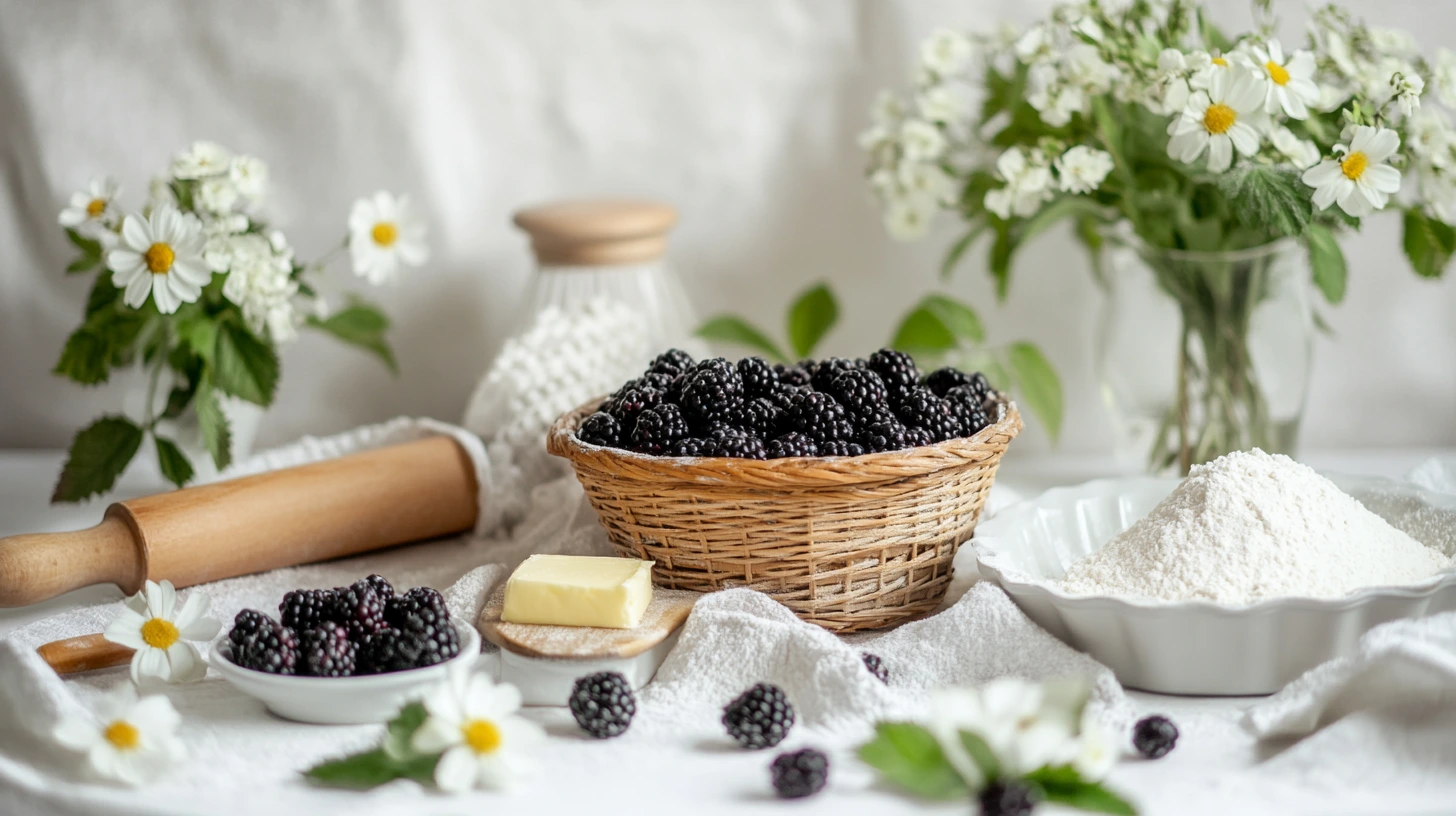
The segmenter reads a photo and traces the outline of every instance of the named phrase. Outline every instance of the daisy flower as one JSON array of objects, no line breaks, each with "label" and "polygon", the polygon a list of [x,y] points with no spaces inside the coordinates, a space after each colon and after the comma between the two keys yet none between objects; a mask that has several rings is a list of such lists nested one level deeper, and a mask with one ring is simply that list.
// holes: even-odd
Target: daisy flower
[{"label": "daisy flower", "polygon": [[181,761],[186,756],[186,748],[176,733],[182,720],[166,696],[156,695],[139,698],[135,688],[127,682],[101,698],[92,712],[64,717],[54,729],[53,736],[58,743],[72,750],[85,753],[90,767],[97,776],[129,785],[137,786],[156,779],[166,768]]},{"label": "daisy flower", "polygon": [[441,790],[454,793],[477,787],[504,788],[529,771],[532,765],[531,754],[545,739],[545,732],[538,724],[517,715],[522,700],[519,691],[510,684],[495,684],[488,676],[456,670],[450,673],[447,682],[423,701],[429,716],[412,737],[412,747],[417,751],[428,754],[443,752],[435,769],[435,782]]},{"label": "daisy flower", "polygon": [[231,152],[222,146],[210,141],[194,141],[188,150],[182,152],[175,156],[172,163],[172,175],[179,180],[196,179],[228,173],[233,158]]},{"label": "daisy flower", "polygon": [[122,223],[120,244],[106,254],[107,265],[113,272],[113,284],[124,291],[124,302],[133,308],[140,308],[151,294],[155,299],[158,310],[163,314],[175,313],[182,304],[196,301],[212,276],[202,257],[204,240],[201,223],[195,215],[178,211],[174,205],[164,203],[158,205],[147,218],[136,214],[126,216]]},{"label": "daisy flower", "polygon": [[349,218],[350,237],[348,244],[355,274],[377,285],[394,280],[400,265],[419,266],[428,260],[429,253],[426,245],[424,224],[415,217],[408,196],[395,197],[380,190],[371,197],[359,199],[354,203]]},{"label": "daisy flower", "polygon": [[93,235],[109,226],[118,213],[113,203],[119,197],[121,190],[116,181],[110,177],[102,176],[92,179],[86,190],[76,192],[71,196],[68,206],[59,213],[58,221],[61,226],[76,230],[84,235]]},{"label": "daisy flower", "polygon": [[1292,119],[1305,119],[1308,115],[1308,106],[1316,105],[1320,99],[1320,91],[1313,79],[1316,65],[1313,54],[1306,50],[1297,50],[1286,60],[1282,47],[1277,39],[1270,39],[1265,46],[1255,46],[1251,48],[1252,57],[1257,69],[1266,80],[1265,111],[1273,115],[1282,109]]},{"label": "daisy flower", "polygon": [[1384,162],[1394,154],[1400,143],[1399,135],[1391,129],[1357,125],[1348,146],[1336,144],[1333,151],[1341,156],[1338,160],[1328,158],[1302,175],[1304,183],[1314,188],[1313,204],[1322,210],[1335,203],[1349,216],[1362,217],[1385,206],[1390,195],[1400,191],[1401,173]]},{"label": "daisy flower", "polygon": [[194,589],[184,604],[178,609],[176,592],[170,581],[163,580],[160,584],[147,580],[144,590],[126,601],[122,613],[105,631],[104,636],[108,640],[136,650],[131,662],[132,679],[139,684],[150,677],[166,682],[187,682],[199,680],[205,675],[207,667],[195,642],[207,642],[217,635],[221,627],[220,622],[206,614],[210,606],[209,595]]},{"label": "daisy flower", "polygon": [[1265,93],[1258,78],[1251,72],[1236,66],[1214,73],[1207,91],[1199,90],[1192,93],[1182,114],[1169,125],[1168,155],[1185,163],[1192,163],[1208,150],[1208,170],[1219,174],[1231,166],[1234,150],[1247,157],[1259,150],[1260,134],[1251,123],[1260,110]]},{"label": "daisy flower", "polygon": [[1107,152],[1082,145],[1078,145],[1071,148],[1055,160],[1053,164],[1057,172],[1060,189],[1065,192],[1081,194],[1096,190],[1114,167],[1112,156]]}]

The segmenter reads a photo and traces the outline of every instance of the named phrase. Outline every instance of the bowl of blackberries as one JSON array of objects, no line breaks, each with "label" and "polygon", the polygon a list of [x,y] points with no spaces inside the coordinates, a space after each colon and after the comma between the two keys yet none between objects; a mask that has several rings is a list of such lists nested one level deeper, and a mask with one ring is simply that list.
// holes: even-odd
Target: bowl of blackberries
[{"label": "bowl of blackberries", "polygon": [[727,458],[755,460],[854,457],[920,448],[975,436],[1001,419],[1006,404],[982,374],[945,367],[922,376],[913,359],[903,352],[883,348],[864,359],[830,358],[775,365],[755,356],[732,362],[721,357],[698,361],[676,348],[658,356],[641,376],[629,381],[606,398],[575,427],[575,439],[584,444],[657,457]]},{"label": "bowl of blackberries", "polygon": [[382,576],[371,575],[349,586],[330,589],[296,589],[285,594],[275,616],[252,608],[239,611],[230,629],[213,645],[211,663],[233,686],[264,703],[271,712],[290,720],[326,724],[355,724],[385,722],[395,715],[404,702],[444,679],[451,665],[476,661],[481,643],[475,628],[452,620],[443,597],[434,589],[419,586],[400,593]]}]

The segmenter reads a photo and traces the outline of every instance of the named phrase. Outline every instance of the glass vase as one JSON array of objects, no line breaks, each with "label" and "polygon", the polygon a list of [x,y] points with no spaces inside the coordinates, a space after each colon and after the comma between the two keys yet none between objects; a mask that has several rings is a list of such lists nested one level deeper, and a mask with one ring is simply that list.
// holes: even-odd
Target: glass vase
[{"label": "glass vase", "polygon": [[1186,474],[1192,466],[1233,451],[1257,447],[1269,452],[1292,454],[1305,405],[1312,362],[1314,326],[1308,258],[1302,247],[1290,240],[1245,250],[1225,252],[1192,252],[1154,248],[1135,241],[1108,240],[1104,250],[1103,276],[1107,291],[1098,328],[1096,355],[1100,388],[1116,429],[1119,459],[1154,472]]}]

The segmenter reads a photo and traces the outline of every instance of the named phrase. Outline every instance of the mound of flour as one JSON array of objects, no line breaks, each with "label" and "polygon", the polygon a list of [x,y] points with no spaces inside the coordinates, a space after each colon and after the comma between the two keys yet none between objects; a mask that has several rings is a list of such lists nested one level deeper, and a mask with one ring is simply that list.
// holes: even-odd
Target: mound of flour
[{"label": "mound of flour", "polygon": [[1060,585],[1068,593],[1143,597],[1170,601],[1201,600],[1238,604],[1274,597],[1340,597],[1362,587],[1416,583],[1452,566],[1452,559],[1394,528],[1310,468],[1284,456],[1256,450],[1229,454],[1193,469],[1189,477],[1153,511],[1091,555],[1071,565]]}]

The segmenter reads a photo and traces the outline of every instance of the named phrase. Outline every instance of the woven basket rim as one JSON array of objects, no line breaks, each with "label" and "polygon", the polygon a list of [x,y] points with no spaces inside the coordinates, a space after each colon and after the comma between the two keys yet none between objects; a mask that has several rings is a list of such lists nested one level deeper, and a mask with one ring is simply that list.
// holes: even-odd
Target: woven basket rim
[{"label": "woven basket rim", "polygon": [[[997,456],[1024,426],[1016,403],[1003,395],[996,402],[1000,408],[998,420],[974,435],[909,449],[844,457],[788,457],[779,459],[757,460],[716,457],[676,457],[650,456],[583,443],[575,435],[576,428],[607,399],[598,397],[560,416],[547,434],[547,453],[568,459],[575,468],[615,474],[615,478],[711,484],[757,485],[764,487],[796,487],[870,485],[980,463]],[[996,436],[1003,439],[1000,445],[987,444]]]}]

